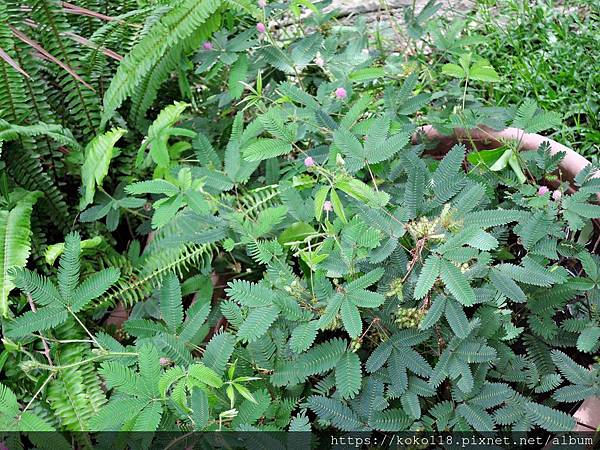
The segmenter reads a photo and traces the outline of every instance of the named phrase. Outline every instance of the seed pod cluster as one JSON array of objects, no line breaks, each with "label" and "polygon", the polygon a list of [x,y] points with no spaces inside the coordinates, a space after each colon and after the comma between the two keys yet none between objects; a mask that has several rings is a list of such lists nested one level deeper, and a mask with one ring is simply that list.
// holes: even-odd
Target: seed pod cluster
[{"label": "seed pod cluster", "polygon": [[399,328],[403,329],[408,328],[414,328],[418,327],[425,314],[423,310],[419,308],[409,308],[399,307],[394,314],[395,318],[395,322]]}]

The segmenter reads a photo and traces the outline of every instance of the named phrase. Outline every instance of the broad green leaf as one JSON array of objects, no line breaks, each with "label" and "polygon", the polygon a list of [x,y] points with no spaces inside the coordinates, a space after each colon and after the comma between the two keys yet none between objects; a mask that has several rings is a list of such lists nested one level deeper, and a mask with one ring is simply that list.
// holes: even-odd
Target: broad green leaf
[{"label": "broad green leaf", "polygon": [[442,73],[449,76],[463,79],[466,78],[466,74],[464,70],[461,66],[454,64],[450,63],[446,63],[442,68]]},{"label": "broad green leaf", "polygon": [[192,364],[188,369],[188,375],[196,380],[201,383],[218,389],[223,385],[223,382],[218,374],[210,368],[202,364]]},{"label": "broad green leaf", "polygon": [[378,67],[366,67],[368,68],[359,69],[352,72],[348,75],[348,79],[353,82],[358,82],[369,81],[375,79],[380,78],[385,76],[385,69]]},{"label": "broad green leaf", "polygon": [[368,205],[374,207],[383,207],[390,201],[390,195],[382,191],[376,191],[366,184],[355,178],[346,178],[336,182],[335,186],[339,189],[357,200],[365,202]]},{"label": "broad green leaf", "polygon": [[233,65],[230,70],[228,82],[229,94],[234,99],[239,99],[244,91],[244,85],[241,83],[246,80],[248,69],[248,59],[245,53],[240,53],[238,59]]},{"label": "broad green leaf", "polygon": [[[487,167],[493,170],[492,167],[496,167],[495,163],[507,153],[510,152],[503,147],[495,149],[469,152],[467,155],[467,159],[471,164],[476,165],[482,164]],[[501,167],[495,170],[499,170],[506,167],[507,162]],[[508,158],[509,154],[505,157]]]},{"label": "broad green leaf", "polygon": [[495,70],[487,60],[482,58],[477,60],[469,69],[469,77],[474,80],[492,82],[496,82],[500,81],[500,77]]},{"label": "broad green leaf", "polygon": [[307,223],[303,222],[297,222],[292,225],[284,230],[280,235],[277,240],[280,244],[284,245],[289,243],[302,242],[309,236],[313,236],[316,232],[315,228],[311,225]]},{"label": "broad green leaf", "polygon": [[317,192],[315,196],[314,207],[315,211],[314,212],[316,220],[320,222],[323,212],[323,206],[328,194],[330,189],[328,186],[321,187]]},{"label": "broad green leaf", "polygon": [[343,205],[335,189],[331,189],[330,197],[332,202],[333,209],[336,214],[342,221],[342,222],[346,223],[348,222],[345,213]]}]

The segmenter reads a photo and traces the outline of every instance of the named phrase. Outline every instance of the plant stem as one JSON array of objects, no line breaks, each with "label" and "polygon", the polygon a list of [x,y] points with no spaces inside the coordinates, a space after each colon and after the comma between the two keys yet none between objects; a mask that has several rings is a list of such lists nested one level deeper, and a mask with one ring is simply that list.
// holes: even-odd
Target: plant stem
[{"label": "plant stem", "polygon": [[50,373],[44,382],[32,397],[23,410],[19,415],[19,419],[22,415],[22,414],[26,412],[31,405],[35,399],[41,392],[48,383],[53,377],[55,373]]}]

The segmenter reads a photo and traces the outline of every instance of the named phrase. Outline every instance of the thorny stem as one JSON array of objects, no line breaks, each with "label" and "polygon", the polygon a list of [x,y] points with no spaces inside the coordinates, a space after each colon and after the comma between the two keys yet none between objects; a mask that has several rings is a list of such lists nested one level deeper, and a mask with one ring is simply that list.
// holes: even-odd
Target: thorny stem
[{"label": "thorny stem", "polygon": [[364,332],[359,338],[358,341],[361,342],[371,327],[375,324],[379,323],[380,319],[379,317],[374,317]]},{"label": "thorny stem", "polygon": [[[40,335],[40,337],[42,341],[44,349],[43,353],[51,366],[53,365],[53,362],[50,356],[50,349],[47,342],[46,338],[42,335]],[[29,303],[31,309],[34,313],[38,310],[37,309],[33,300],[32,296],[29,294],[27,294],[28,303]]]},{"label": "thorny stem", "polygon": [[415,247],[412,251],[413,257],[409,264],[409,266],[406,274],[401,281],[403,284],[411,273],[415,266],[417,261],[421,260],[421,254],[426,242],[429,237],[425,236],[417,241]]}]

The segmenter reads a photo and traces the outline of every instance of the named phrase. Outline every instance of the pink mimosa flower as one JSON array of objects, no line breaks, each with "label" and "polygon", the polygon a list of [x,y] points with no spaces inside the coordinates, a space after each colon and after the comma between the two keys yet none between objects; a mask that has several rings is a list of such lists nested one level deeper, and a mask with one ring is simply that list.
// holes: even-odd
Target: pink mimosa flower
[{"label": "pink mimosa flower", "polygon": [[260,8],[265,8],[267,4],[266,0],[258,0],[258,2],[257,3]]},{"label": "pink mimosa flower", "polygon": [[329,212],[333,210],[333,207],[331,201],[328,200],[324,202],[323,206],[323,210],[327,212]]},{"label": "pink mimosa flower", "polygon": [[538,190],[537,194],[540,196],[542,196],[549,192],[550,191],[549,188],[545,186],[541,186]]},{"label": "pink mimosa flower", "polygon": [[558,201],[560,200],[562,196],[562,192],[559,190],[555,190],[552,194],[552,196],[553,200]]},{"label": "pink mimosa flower", "polygon": [[304,159],[304,165],[307,167],[311,167],[315,165],[314,159],[311,157],[309,156]]},{"label": "pink mimosa flower", "polygon": [[212,50],[213,48],[213,44],[209,41],[203,43],[203,48],[206,50]]},{"label": "pink mimosa flower", "polygon": [[257,22],[256,28],[259,33],[264,33],[266,31],[266,27],[263,22],[259,22],[258,24]]},{"label": "pink mimosa flower", "polygon": [[335,90],[335,95],[337,99],[345,99],[347,96],[347,92],[344,87],[340,87]]}]

